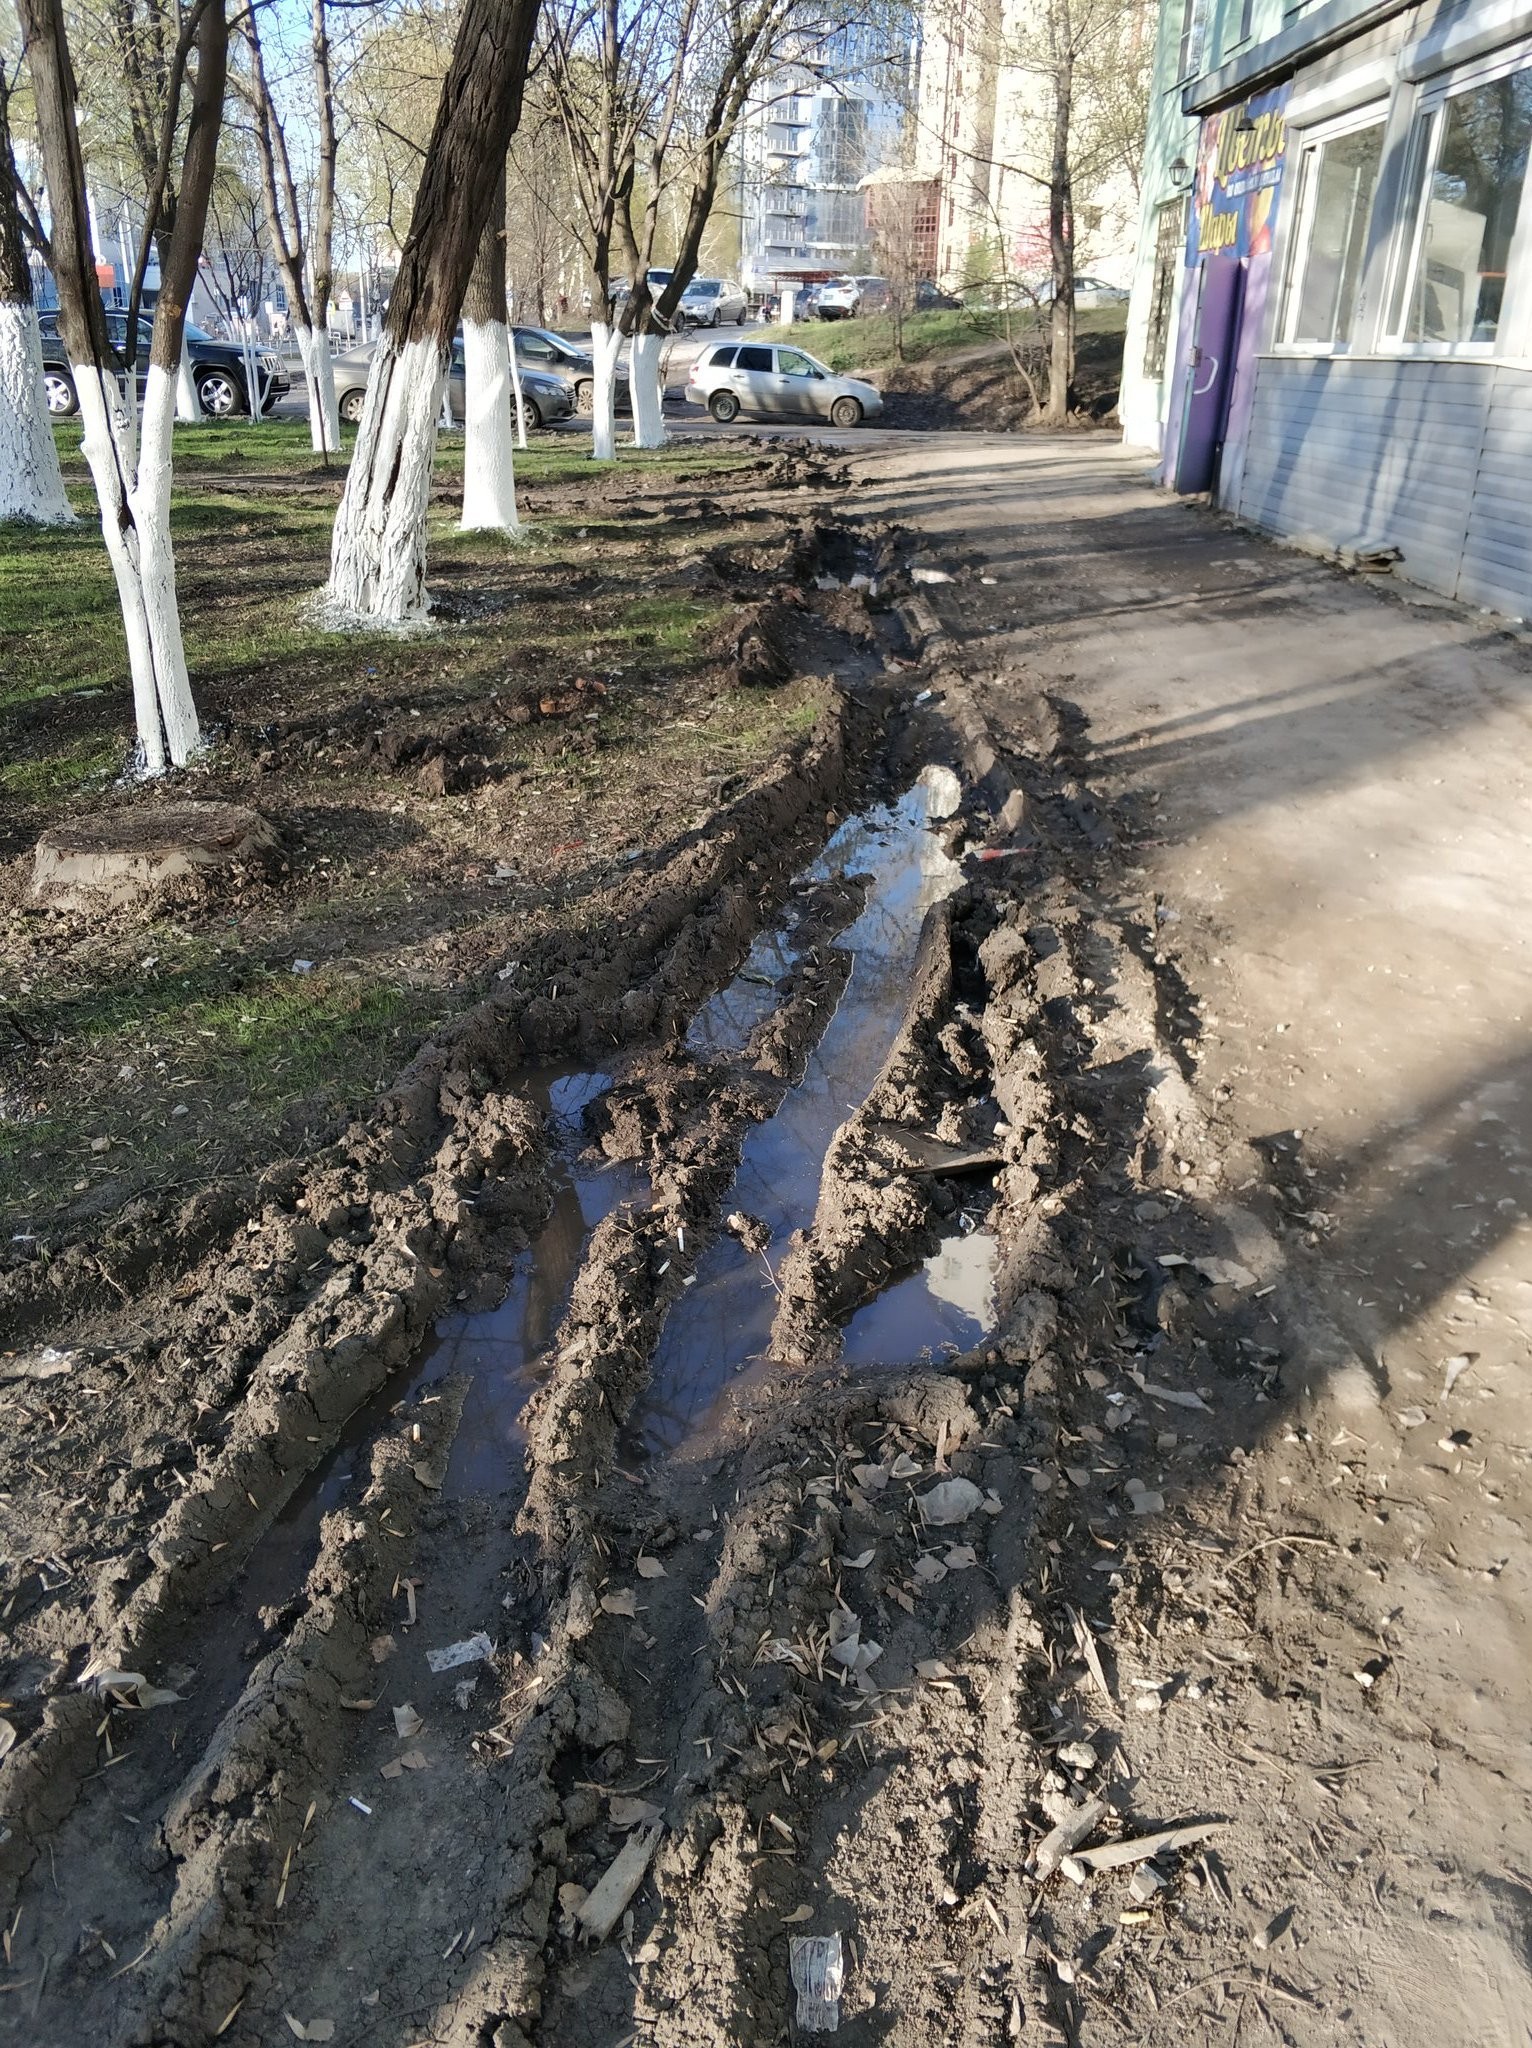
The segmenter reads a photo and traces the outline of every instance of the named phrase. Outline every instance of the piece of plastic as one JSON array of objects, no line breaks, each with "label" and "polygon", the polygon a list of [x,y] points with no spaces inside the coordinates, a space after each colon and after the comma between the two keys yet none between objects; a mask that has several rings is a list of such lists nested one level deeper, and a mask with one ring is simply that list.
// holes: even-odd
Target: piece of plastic
[{"label": "piece of plastic", "polygon": [[839,2003],[844,1981],[844,1960],[842,1938],[839,1933],[826,1936],[790,1937],[790,1974],[797,1997],[796,2021],[801,2032],[835,2033],[839,2028]]}]

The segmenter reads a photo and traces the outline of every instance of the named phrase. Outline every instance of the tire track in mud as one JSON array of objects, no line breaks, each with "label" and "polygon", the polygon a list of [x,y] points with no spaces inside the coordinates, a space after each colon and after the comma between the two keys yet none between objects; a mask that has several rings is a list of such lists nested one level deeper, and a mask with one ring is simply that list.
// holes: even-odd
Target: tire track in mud
[{"label": "tire track in mud", "polygon": [[[1000,869],[980,864],[932,920],[873,1085],[829,1144],[815,1219],[781,1266],[775,1372],[744,1386],[715,1435],[639,1472],[623,1466],[619,1431],[645,1384],[664,1317],[720,1222],[742,1146],[798,1072],[847,971],[829,940],[855,906],[842,886],[808,902],[799,957],[735,1058],[675,1044],[630,1063],[588,1124],[609,1156],[647,1165],[654,1199],[593,1230],[528,1423],[528,1480],[491,1501],[441,1500],[413,1467],[451,1428],[456,1394],[426,1385],[377,1442],[371,1493],[329,1515],[306,1587],[274,1620],[281,1637],[186,1766],[141,1880],[161,1913],[149,1955],[117,1981],[97,1945],[69,1959],[71,1994],[104,2040],[245,2042],[277,2038],[287,2015],[334,2018],[339,2040],[561,2045],[607,2024],[668,2044],[785,2040],[789,1916],[809,1906],[808,1930],[842,1929],[851,1945],[850,2039],[874,2008],[897,2016],[895,2041],[986,2040],[1037,1993],[1024,1856],[1050,1737],[1041,1702],[1054,1676],[1047,1543],[1058,1479],[1054,1396],[1111,1310],[1089,1226],[1105,1163],[1142,1155],[1153,1044],[1104,992],[1122,965],[1109,920],[1039,854]],[[972,1181],[910,1167],[898,1133],[961,1148],[979,1137],[1002,1153],[987,1204],[999,1255],[996,1329],[955,1362],[854,1373],[838,1362],[840,1331],[860,1302],[924,1255]],[[947,677],[945,718],[905,730],[902,774],[943,751],[967,773],[970,852],[1046,825],[1055,770],[990,743],[960,677]],[[563,1930],[575,1899],[623,1843],[612,1798],[651,1800],[665,1828],[628,1933],[588,1953]],[[667,911],[680,961],[665,1000],[676,1024],[739,962],[762,892],[733,881],[763,849],[742,830],[721,873],[740,895],[704,933]],[[453,1218],[513,1164],[534,1222],[549,1182],[542,1129],[506,1117],[502,1164],[428,1183]],[[461,1711],[450,1679],[421,1672],[423,1647],[477,1628],[498,1645]],[[519,1009],[521,1046],[605,1048],[582,1014],[555,1016],[529,999]],[[968,1479],[992,1499],[952,1529],[932,1527],[913,1503],[945,1479]],[[408,1700],[422,1712],[424,1769],[398,1772],[391,1708]],[[74,1729],[76,1771],[95,1760],[98,1706],[77,1696],[52,1702]],[[845,786],[845,754],[803,777],[798,827]],[[499,1072],[478,1039],[450,1071],[465,1108]],[[857,1678],[843,1657],[849,1616],[881,1653]],[[422,1327],[483,1262],[476,1248],[421,1311]],[[148,1578],[100,1611],[149,1621]],[[211,1533],[201,1498],[166,1533]],[[480,1242],[508,1248],[532,1226],[510,1219]],[[261,1512],[230,1507],[247,1547]],[[234,1578],[197,1552],[210,1591]],[[624,1030],[614,989],[602,1030]]]}]

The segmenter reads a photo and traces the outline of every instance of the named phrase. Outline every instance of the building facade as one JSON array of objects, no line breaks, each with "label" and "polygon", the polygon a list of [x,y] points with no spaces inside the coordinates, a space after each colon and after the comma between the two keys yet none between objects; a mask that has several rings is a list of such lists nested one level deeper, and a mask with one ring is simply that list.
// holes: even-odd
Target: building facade
[{"label": "building facade", "polygon": [[[1048,61],[1048,0],[929,0],[923,12],[916,117],[915,173],[939,184],[937,278],[948,290],[981,283],[1038,284],[1052,272],[1047,185],[1053,136],[1054,81]],[[1076,268],[1117,284],[1130,282],[1140,201],[1128,139],[1093,133],[1082,92],[1073,125]],[[1147,0],[1144,6],[1101,7],[1084,27],[1108,38],[1131,66],[1139,39],[1153,33],[1154,18]]]},{"label": "building facade", "polygon": [[1395,554],[1402,575],[1466,601],[1521,618],[1532,613],[1532,205],[1523,200],[1532,149],[1532,5],[1520,0],[1330,0],[1262,16],[1258,0],[1237,17],[1196,22],[1196,7],[1171,0],[1161,32],[1152,140],[1121,401],[1127,439],[1156,448],[1165,483],[1205,491],[1259,527],[1340,549]]},{"label": "building facade", "polygon": [[899,157],[905,127],[909,44],[900,17],[878,37],[844,30],[804,54],[804,61],[784,63],[764,80],[741,121],[737,153],[740,206],[740,276],[748,290],[770,291],[788,284],[868,269],[871,239],[864,181]]}]

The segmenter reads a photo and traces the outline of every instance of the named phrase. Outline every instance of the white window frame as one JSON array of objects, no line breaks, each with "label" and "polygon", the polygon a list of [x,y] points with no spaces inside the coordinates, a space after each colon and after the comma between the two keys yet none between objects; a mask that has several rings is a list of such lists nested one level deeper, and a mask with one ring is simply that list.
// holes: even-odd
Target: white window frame
[{"label": "white window frame", "polygon": [[[1341,115],[1298,132],[1289,145],[1289,161],[1296,164],[1299,184],[1298,211],[1288,243],[1277,310],[1278,325],[1273,345],[1274,353],[1300,357],[1325,357],[1369,353],[1366,337],[1369,327],[1365,297],[1366,271],[1366,246],[1372,239],[1373,226],[1370,213],[1362,272],[1358,282],[1358,318],[1354,324],[1358,339],[1342,343],[1289,339],[1286,331],[1296,314],[1294,287],[1307,260],[1319,179],[1307,175],[1306,154],[1346,135],[1377,127],[1383,130],[1385,152],[1391,100],[1385,94]],[[1381,174],[1372,194],[1375,204],[1381,187]]]},{"label": "white window frame", "polygon": [[[1496,79],[1532,69],[1532,38],[1473,62],[1463,64],[1422,81],[1410,107],[1405,142],[1405,175],[1395,193],[1390,251],[1379,310],[1377,353],[1401,357],[1467,361],[1518,360],[1526,356],[1526,312],[1532,301],[1532,161],[1523,185],[1516,226],[1507,259],[1505,290],[1497,336],[1491,341],[1406,340],[1393,327],[1408,324],[1407,286],[1414,275],[1429,204],[1425,189],[1428,172],[1437,162],[1448,101]],[[1406,242],[1401,230],[1410,206],[1419,197],[1412,232]],[[1415,147],[1426,119],[1430,122],[1423,151]]]}]

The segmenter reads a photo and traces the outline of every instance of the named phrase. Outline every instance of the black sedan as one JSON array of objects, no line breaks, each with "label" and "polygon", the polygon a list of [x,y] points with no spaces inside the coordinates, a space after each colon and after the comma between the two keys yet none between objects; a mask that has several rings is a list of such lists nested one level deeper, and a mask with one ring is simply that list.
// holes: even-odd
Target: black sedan
[{"label": "black sedan", "polygon": [[[244,352],[236,345],[218,341],[188,322],[185,329],[187,349],[202,411],[212,420],[250,413]],[[40,315],[45,396],[50,414],[59,418],[74,416],[80,408],[72,368],[58,328],[57,312]],[[260,347],[254,353],[260,385],[254,410],[258,417],[290,389],[290,380],[279,355]],[[152,326],[149,316],[140,316],[136,367],[140,398],[146,385]],[[109,339],[120,356],[127,337],[127,313],[109,309],[106,316]]]}]

